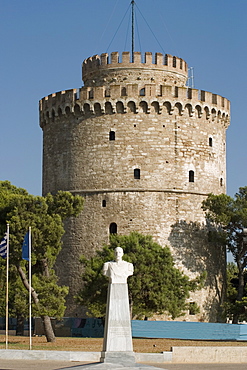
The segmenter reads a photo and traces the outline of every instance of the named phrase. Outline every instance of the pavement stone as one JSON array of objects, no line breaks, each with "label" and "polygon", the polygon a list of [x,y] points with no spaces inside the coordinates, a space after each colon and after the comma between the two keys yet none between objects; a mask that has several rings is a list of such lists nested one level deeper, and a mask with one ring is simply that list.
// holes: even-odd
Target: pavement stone
[{"label": "pavement stone", "polygon": [[[78,365],[89,365],[89,363],[81,362],[62,361],[34,360],[7,360],[1,359],[0,366],[0,370],[70,370],[68,369],[78,370]],[[171,364],[167,364],[148,364],[149,367],[153,365],[157,368],[161,369],[172,370],[246,370],[247,366],[246,364],[226,364],[228,363],[220,364]],[[143,369],[148,370],[144,366]],[[83,369],[83,367],[80,368]],[[137,370],[137,368],[134,369]]]}]

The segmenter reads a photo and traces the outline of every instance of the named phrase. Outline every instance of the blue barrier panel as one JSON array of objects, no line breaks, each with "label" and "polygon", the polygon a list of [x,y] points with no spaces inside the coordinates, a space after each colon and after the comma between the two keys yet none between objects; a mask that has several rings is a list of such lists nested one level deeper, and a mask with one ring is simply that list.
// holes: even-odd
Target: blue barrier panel
[{"label": "blue barrier panel", "polygon": [[230,324],[212,323],[190,322],[164,321],[148,321],[132,320],[132,337],[157,338],[186,339],[195,340],[215,340],[219,341],[224,340],[247,340],[247,325],[238,325]]},{"label": "blue barrier panel", "polygon": [[102,338],[104,335],[104,331],[103,320],[101,319],[90,318],[84,319],[76,319],[78,318],[74,319],[73,325],[71,329],[71,334],[74,338],[75,336],[80,337],[85,337]]},{"label": "blue barrier panel", "polygon": [[240,335],[238,339],[239,340],[246,341],[247,339],[247,325],[240,325]]}]

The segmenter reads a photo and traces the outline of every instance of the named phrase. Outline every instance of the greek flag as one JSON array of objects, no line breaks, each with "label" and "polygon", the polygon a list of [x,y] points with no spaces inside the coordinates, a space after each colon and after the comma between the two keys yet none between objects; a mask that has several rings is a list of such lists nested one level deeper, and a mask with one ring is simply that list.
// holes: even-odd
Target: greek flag
[{"label": "greek flag", "polygon": [[7,258],[7,233],[5,233],[5,235],[1,241],[0,244],[0,256],[3,258]]}]

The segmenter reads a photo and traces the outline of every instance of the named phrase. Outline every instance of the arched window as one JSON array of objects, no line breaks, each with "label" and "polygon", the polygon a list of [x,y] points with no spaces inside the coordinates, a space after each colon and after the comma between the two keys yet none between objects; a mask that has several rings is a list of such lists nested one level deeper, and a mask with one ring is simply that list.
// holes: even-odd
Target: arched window
[{"label": "arched window", "polygon": [[113,111],[112,106],[110,102],[106,102],[105,105],[105,113],[108,114],[113,114]]},{"label": "arched window", "polygon": [[195,109],[196,115],[199,119],[202,115],[202,111],[201,106],[197,105],[196,105]]},{"label": "arched window", "polygon": [[152,106],[155,113],[159,114],[160,110],[159,103],[157,102],[152,102],[151,105]]},{"label": "arched window", "polygon": [[136,106],[134,102],[133,101],[129,101],[127,105],[128,107],[128,111],[132,113],[136,113]]},{"label": "arched window", "polygon": [[99,103],[95,103],[94,106],[94,111],[97,116],[101,115],[101,105]]},{"label": "arched window", "polygon": [[90,114],[90,105],[86,103],[85,103],[83,107],[84,111],[85,114],[88,115]]},{"label": "arched window", "polygon": [[124,106],[122,102],[118,101],[116,104],[116,109],[117,113],[123,114],[124,112]]},{"label": "arched window", "polygon": [[148,113],[148,106],[147,102],[143,101],[141,103],[140,101],[140,106],[143,112],[144,113]]},{"label": "arched window", "polygon": [[163,104],[165,108],[165,113],[170,114],[171,112],[171,103],[170,102],[166,102]]},{"label": "arched window", "polygon": [[75,103],[74,110],[75,115],[79,115],[80,113],[80,107],[77,103],[76,105]]},{"label": "arched window", "polygon": [[65,112],[67,115],[70,114],[70,107],[67,106],[65,109]]},{"label": "arched window", "polygon": [[109,230],[110,234],[117,234],[117,224],[115,223],[111,223],[109,227]]},{"label": "arched window", "polygon": [[110,131],[109,134],[109,139],[110,141],[114,141],[115,139],[115,131]]},{"label": "arched window", "polygon": [[194,172],[195,171],[191,170],[189,172],[189,182],[194,182]]},{"label": "arched window", "polygon": [[176,103],[175,106],[175,111],[176,113],[174,114],[182,115],[182,104],[180,103]]},{"label": "arched window", "polygon": [[209,137],[209,146],[212,147],[213,142],[212,137]]},{"label": "arched window", "polygon": [[135,168],[134,171],[134,179],[140,179],[140,169],[139,168]]}]

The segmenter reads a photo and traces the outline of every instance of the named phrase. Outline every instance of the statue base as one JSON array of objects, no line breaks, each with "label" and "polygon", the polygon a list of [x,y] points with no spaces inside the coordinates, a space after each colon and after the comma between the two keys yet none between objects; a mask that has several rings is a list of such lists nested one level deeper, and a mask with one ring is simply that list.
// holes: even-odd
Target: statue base
[{"label": "statue base", "polygon": [[102,351],[101,354],[100,362],[103,363],[108,363],[121,365],[121,364],[125,366],[126,367],[131,366],[135,366],[135,356],[134,352],[128,351],[130,352],[112,351]]}]

